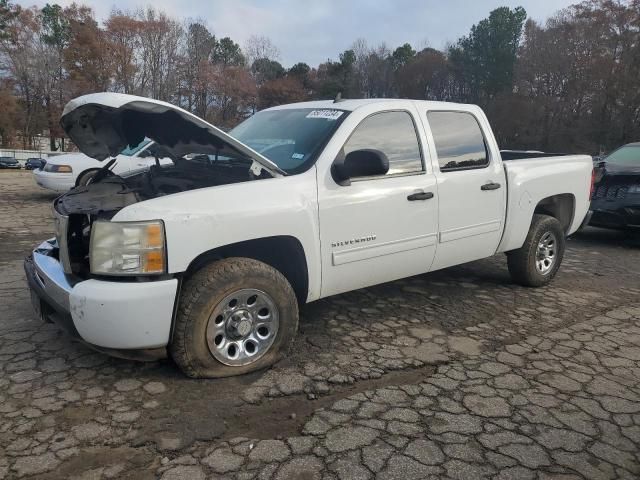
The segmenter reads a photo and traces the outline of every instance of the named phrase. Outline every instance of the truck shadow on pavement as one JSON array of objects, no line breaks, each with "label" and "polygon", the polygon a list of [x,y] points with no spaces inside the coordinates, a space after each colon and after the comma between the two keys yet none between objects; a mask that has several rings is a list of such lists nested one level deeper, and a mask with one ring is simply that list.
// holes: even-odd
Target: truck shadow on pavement
[{"label": "truck shadow on pavement", "polygon": [[593,247],[604,246],[622,248],[636,249],[640,248],[640,230],[636,232],[629,232],[604,229],[592,227],[588,227],[574,234],[573,238],[581,242],[586,246]]}]

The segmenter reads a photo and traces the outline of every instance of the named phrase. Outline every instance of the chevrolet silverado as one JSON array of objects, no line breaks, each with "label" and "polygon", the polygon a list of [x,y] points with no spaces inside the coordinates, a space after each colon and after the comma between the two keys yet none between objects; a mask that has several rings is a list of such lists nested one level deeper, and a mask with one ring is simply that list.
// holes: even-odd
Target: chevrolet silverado
[{"label": "chevrolet silverado", "polygon": [[[565,249],[565,237],[577,230],[588,210],[593,165],[589,155],[546,156],[538,152],[500,152],[486,116],[478,106],[425,101],[380,99],[321,101],[284,105],[259,112],[228,133],[169,103],[116,93],[97,93],[74,99],[64,109],[60,125],[83,153],[100,161],[109,160],[87,185],[75,187],[54,201],[56,237],[40,244],[24,262],[35,309],[43,319],[65,325],[72,334],[97,349],[126,358],[150,359],[169,354],[186,374],[193,377],[220,377],[245,373],[270,366],[285,354],[297,331],[299,305],[336,294],[505,253],[513,281],[532,288],[548,284],[559,269]],[[146,138],[153,140],[172,161],[118,175],[112,169],[121,151],[139,144]]]}]

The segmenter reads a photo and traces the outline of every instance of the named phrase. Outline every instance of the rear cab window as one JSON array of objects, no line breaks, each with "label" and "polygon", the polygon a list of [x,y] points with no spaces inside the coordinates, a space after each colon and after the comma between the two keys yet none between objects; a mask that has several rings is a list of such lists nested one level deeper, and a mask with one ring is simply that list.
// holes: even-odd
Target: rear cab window
[{"label": "rear cab window", "polygon": [[447,111],[428,111],[427,116],[437,154],[439,167],[441,172],[483,168],[487,167],[490,161],[485,137],[477,120],[473,114],[467,112]]}]

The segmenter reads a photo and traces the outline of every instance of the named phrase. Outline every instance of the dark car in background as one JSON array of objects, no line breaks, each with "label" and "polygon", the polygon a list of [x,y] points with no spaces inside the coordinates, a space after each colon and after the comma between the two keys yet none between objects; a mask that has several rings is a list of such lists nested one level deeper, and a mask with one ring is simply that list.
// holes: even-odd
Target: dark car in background
[{"label": "dark car in background", "polygon": [[12,157],[0,157],[0,169],[20,169],[21,167],[20,163],[14,158]]},{"label": "dark car in background", "polygon": [[591,200],[589,225],[599,227],[640,232],[640,142],[624,145],[594,164],[595,182]]},{"label": "dark car in background", "polygon": [[26,161],[25,165],[25,169],[28,170],[42,169],[46,163],[47,162],[43,159],[39,158],[28,158]]}]

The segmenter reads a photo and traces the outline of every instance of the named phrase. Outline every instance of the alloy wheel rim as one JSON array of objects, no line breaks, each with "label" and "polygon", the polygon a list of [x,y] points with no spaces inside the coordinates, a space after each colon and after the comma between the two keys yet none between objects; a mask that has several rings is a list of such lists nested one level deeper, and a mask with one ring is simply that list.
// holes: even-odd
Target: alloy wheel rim
[{"label": "alloy wheel rim", "polygon": [[215,307],[209,317],[206,334],[207,345],[212,355],[223,364],[231,366],[241,366],[253,363],[263,356],[270,348],[275,340],[279,326],[279,311],[274,301],[270,295],[263,291],[255,289],[241,289],[231,293],[222,299]]},{"label": "alloy wheel rim", "polygon": [[543,275],[548,274],[554,266],[557,254],[557,240],[555,234],[551,232],[546,232],[540,239],[536,251],[536,270]]}]

